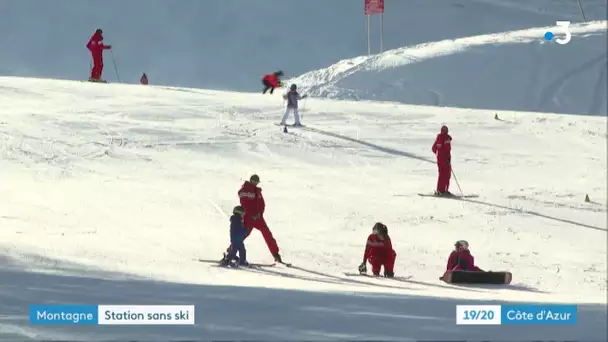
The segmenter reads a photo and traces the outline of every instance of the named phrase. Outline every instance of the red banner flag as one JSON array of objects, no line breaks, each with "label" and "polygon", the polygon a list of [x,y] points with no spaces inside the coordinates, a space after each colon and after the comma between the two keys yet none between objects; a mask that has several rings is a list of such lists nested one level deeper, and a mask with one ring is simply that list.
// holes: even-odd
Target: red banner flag
[{"label": "red banner flag", "polygon": [[365,0],[365,15],[383,14],[384,12],[384,0]]}]

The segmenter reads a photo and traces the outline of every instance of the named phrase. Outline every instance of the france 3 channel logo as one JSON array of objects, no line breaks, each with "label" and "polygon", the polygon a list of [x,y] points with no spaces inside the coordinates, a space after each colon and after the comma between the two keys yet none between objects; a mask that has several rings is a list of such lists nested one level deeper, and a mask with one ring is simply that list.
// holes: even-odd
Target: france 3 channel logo
[{"label": "france 3 channel logo", "polygon": [[577,305],[456,305],[456,324],[459,325],[561,325],[571,325],[576,324],[577,316]]},{"label": "france 3 channel logo", "polygon": [[[557,43],[563,45],[568,43],[571,39],[571,32],[569,31],[569,27],[571,23],[570,21],[556,21],[556,30],[546,32],[544,35],[545,40],[550,41],[554,40]],[[556,33],[560,33],[566,36],[562,38],[556,38]]]},{"label": "france 3 channel logo", "polygon": [[29,308],[29,314],[30,324],[41,325],[195,325],[195,305],[34,305]]}]

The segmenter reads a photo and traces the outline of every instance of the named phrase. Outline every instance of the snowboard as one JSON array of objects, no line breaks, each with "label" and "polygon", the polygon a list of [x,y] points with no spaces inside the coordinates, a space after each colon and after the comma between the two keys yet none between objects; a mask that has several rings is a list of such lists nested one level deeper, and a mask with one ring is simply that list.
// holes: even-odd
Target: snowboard
[{"label": "snowboard", "polygon": [[482,272],[460,271],[446,271],[440,279],[441,280],[447,283],[454,284],[510,284],[512,280],[512,272]]},{"label": "snowboard", "polygon": [[392,278],[388,278],[383,276],[376,276],[363,273],[364,274],[359,273],[349,272],[345,272],[344,275],[351,277],[356,276],[360,277],[364,277],[376,279],[378,278],[383,279],[388,279],[403,280],[407,280],[412,278],[411,276],[401,277],[402,276],[397,276]]},{"label": "snowboard", "polygon": [[444,198],[451,199],[470,198],[477,198],[480,196],[475,194],[467,195],[446,195],[442,196],[429,193],[418,193],[419,196],[423,197],[427,197]]}]

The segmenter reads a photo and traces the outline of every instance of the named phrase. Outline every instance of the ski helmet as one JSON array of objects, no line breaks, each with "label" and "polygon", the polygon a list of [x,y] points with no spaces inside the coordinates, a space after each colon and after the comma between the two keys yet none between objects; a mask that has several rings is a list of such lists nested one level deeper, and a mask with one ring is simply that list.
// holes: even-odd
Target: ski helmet
[{"label": "ski helmet", "polygon": [[297,85],[296,84],[292,84],[290,88],[290,90],[295,91],[297,89]]},{"label": "ski helmet", "polygon": [[279,76],[283,76],[284,74],[282,70],[279,70],[275,72],[275,75]]},{"label": "ski helmet", "polygon": [[238,215],[242,215],[244,212],[244,208],[242,206],[238,205],[239,206],[235,206],[233,210],[233,214]]},{"label": "ski helmet", "polygon": [[446,134],[448,133],[448,127],[445,125],[444,124],[441,128],[441,133]]},{"label": "ski helmet", "polygon": [[99,35],[103,34],[103,33],[102,29],[97,29],[95,32],[95,34],[101,34]]},{"label": "ski helmet", "polygon": [[454,246],[455,246],[457,250],[468,250],[469,246],[469,243],[465,240],[460,240],[456,242]]},{"label": "ski helmet", "polygon": [[260,179],[258,175],[256,174],[252,175],[250,178],[250,182],[254,182],[259,183],[260,181]]}]

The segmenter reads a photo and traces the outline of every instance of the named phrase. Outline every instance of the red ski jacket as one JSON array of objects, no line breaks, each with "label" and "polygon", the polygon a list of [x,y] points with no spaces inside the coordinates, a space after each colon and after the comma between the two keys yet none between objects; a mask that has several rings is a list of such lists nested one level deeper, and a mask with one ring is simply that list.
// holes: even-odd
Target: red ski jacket
[{"label": "red ski jacket", "polygon": [[265,203],[264,199],[262,195],[262,189],[258,187],[252,183],[246,181],[238,192],[240,203],[243,207],[245,211],[244,216],[250,218],[257,216],[262,216],[265,210]]},{"label": "red ski jacket", "polygon": [[111,46],[103,44],[103,35],[98,33],[94,33],[92,37],[89,40],[86,46],[91,52],[94,55],[102,55],[103,50],[112,48],[111,47]]},{"label": "red ski jacket", "polygon": [[371,233],[368,237],[365,249],[364,256],[364,260],[368,260],[373,257],[374,258],[388,258],[391,254],[393,250],[391,240],[388,236],[382,240],[379,236]]},{"label": "red ski jacket", "polygon": [[274,74],[268,74],[264,76],[263,80],[266,81],[276,88],[280,87],[278,77]]},{"label": "red ski jacket", "polygon": [[143,75],[140,79],[140,83],[144,85],[148,85],[148,79],[146,75]]},{"label": "red ski jacket", "polygon": [[475,264],[474,257],[470,253],[470,251],[467,250],[463,251],[453,251],[450,255],[447,263],[447,267],[446,267],[448,271],[481,271]]},{"label": "red ski jacket", "polygon": [[449,134],[445,133],[438,134],[434,143],[432,147],[432,152],[437,155],[437,160],[438,164],[451,164],[451,144],[452,138]]}]

